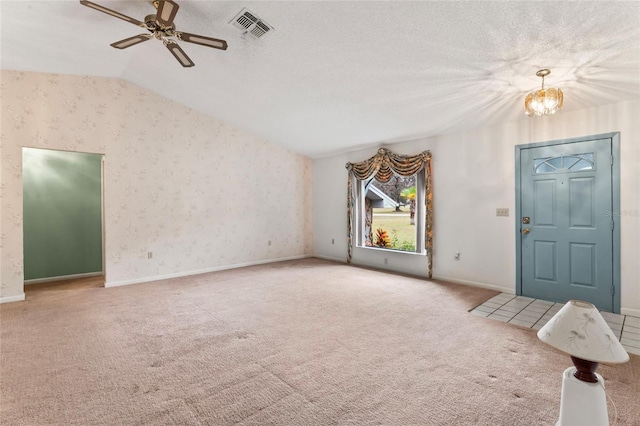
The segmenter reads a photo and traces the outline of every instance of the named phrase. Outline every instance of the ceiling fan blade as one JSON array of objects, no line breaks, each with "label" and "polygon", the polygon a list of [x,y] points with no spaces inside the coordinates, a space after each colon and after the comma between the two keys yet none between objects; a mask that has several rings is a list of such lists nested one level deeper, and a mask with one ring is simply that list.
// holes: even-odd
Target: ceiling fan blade
[{"label": "ceiling fan blade", "polygon": [[124,39],[110,44],[113,48],[124,49],[129,47],[143,42],[148,40],[152,38],[152,36],[147,34],[142,34]]},{"label": "ceiling fan blade", "polygon": [[179,8],[178,4],[171,0],[159,0],[158,5],[156,17],[156,21],[162,26],[166,28],[171,28],[175,17]]},{"label": "ceiling fan blade", "polygon": [[193,67],[195,64],[186,54],[180,47],[177,43],[173,42],[165,42],[164,44],[167,48],[172,54],[180,63],[184,67]]},{"label": "ceiling fan blade", "polygon": [[142,22],[118,12],[97,4],[90,1],[84,0],[80,0],[80,3],[85,6],[89,7],[107,14],[131,23],[138,26],[142,26],[143,24]]},{"label": "ceiling fan blade", "polygon": [[180,40],[201,45],[218,49],[225,50],[227,49],[227,42],[224,40],[183,32],[176,32],[176,35]]}]

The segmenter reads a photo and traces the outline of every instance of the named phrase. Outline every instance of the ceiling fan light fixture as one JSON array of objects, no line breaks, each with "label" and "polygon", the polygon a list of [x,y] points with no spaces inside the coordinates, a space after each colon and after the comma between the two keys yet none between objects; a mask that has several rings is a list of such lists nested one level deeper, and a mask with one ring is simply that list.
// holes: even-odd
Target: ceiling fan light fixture
[{"label": "ceiling fan light fixture", "polygon": [[174,20],[179,8],[178,4],[172,0],[154,0],[152,3],[157,10],[155,15],[146,15],[144,23],[135,19],[87,0],[80,0],[80,4],[129,22],[147,30],[152,34],[141,34],[121,40],[111,44],[112,48],[125,49],[153,38],[161,40],[174,57],[178,60],[183,67],[193,67],[195,64],[176,42],[169,37],[174,37],[179,40],[222,50],[226,50],[228,46],[225,40],[188,33],[177,32],[175,28]]},{"label": "ceiling fan light fixture", "polygon": [[551,71],[548,69],[542,69],[536,72],[537,76],[542,78],[542,84],[541,89],[535,91],[528,94],[525,99],[525,111],[528,116],[535,116],[552,115],[562,108],[563,104],[563,93],[561,89],[557,88],[545,88],[544,83],[545,76],[549,75]]}]

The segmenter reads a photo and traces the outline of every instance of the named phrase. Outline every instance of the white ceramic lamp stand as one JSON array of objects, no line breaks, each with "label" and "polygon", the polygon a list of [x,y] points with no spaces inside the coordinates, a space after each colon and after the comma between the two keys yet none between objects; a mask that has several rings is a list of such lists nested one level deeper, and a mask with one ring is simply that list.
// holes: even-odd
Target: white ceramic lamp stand
[{"label": "white ceramic lamp stand", "polygon": [[536,334],[542,341],[570,355],[575,366],[564,370],[559,420],[557,426],[609,425],[604,381],[601,375],[595,373],[599,362],[620,363],[630,360],[628,355],[594,305],[581,301],[571,300]]},{"label": "white ceramic lamp stand", "polygon": [[606,397],[602,375],[596,374],[598,382],[594,383],[589,383],[580,380],[573,376],[577,368],[569,367],[564,371],[563,376],[559,422],[557,422],[557,426],[582,425],[608,425],[608,414],[606,402]]}]

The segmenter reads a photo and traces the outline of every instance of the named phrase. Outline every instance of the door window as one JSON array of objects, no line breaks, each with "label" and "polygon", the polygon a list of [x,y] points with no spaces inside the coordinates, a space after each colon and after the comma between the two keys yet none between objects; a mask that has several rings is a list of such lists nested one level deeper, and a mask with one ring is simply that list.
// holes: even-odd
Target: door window
[{"label": "door window", "polygon": [[591,170],[595,170],[595,156],[593,152],[589,153],[566,155],[562,155],[554,157],[535,158],[533,164],[533,174],[539,174],[565,172],[575,172]]}]

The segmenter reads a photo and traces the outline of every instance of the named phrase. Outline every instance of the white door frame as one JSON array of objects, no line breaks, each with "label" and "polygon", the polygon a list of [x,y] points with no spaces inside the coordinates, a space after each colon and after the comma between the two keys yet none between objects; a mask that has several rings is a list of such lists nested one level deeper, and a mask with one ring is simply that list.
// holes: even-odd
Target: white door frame
[{"label": "white door frame", "polygon": [[[102,270],[100,273],[78,274],[71,276],[60,277],[29,280],[28,284],[24,279],[24,267],[22,272],[23,294],[25,285],[34,284],[42,282],[52,282],[72,278],[77,278],[99,276],[103,276],[103,287],[106,287],[107,277],[106,252],[106,223],[105,188],[106,182],[105,178],[106,174],[105,169],[106,154],[101,152],[75,151],[66,149],[50,148],[46,148],[31,146],[21,146],[21,155],[22,157],[24,148],[63,152],[91,154],[101,156],[101,219],[102,223],[101,227],[102,261]],[[23,266],[24,264],[24,238],[22,244]],[[21,185],[24,185],[21,177]]]}]

